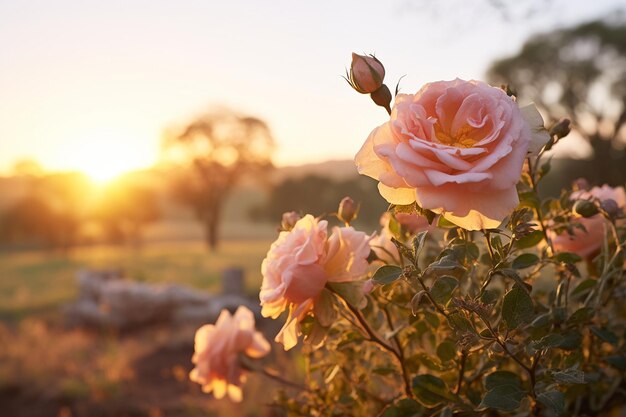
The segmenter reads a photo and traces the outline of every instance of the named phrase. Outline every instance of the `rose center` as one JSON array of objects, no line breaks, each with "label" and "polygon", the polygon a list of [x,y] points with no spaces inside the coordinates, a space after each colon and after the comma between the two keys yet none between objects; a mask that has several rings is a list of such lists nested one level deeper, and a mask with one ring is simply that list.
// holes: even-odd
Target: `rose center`
[{"label": "rose center", "polygon": [[469,134],[475,129],[467,124],[466,124],[459,128],[455,136],[449,133],[444,131],[438,123],[434,124],[435,135],[439,142],[445,145],[457,147],[462,148],[469,148],[474,146],[478,141],[478,140],[474,138]]}]

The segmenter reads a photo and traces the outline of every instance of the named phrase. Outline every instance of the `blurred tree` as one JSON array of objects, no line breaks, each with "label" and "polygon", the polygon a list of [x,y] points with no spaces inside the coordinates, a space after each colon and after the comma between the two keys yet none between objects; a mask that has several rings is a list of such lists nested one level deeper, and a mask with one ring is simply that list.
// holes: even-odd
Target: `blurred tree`
[{"label": "blurred tree", "polygon": [[626,155],[624,151],[626,127],[626,25],[595,21],[572,28],[558,30],[531,38],[517,55],[494,62],[488,71],[488,77],[492,83],[508,83],[522,100],[533,100],[553,121],[564,116],[570,116],[575,123],[575,129],[588,140],[593,149],[593,169],[588,173],[594,182],[614,184],[623,184],[626,180]]},{"label": "blurred tree", "polygon": [[271,156],[274,149],[274,141],[267,125],[260,119],[225,110],[217,110],[208,113],[191,122],[180,134],[170,135],[166,138],[166,148],[174,158],[183,158],[187,168],[179,170],[174,186],[174,195],[179,201],[193,209],[197,217],[204,224],[206,241],[210,249],[216,249],[218,242],[218,230],[224,203],[235,185],[247,174],[260,174],[272,168]]},{"label": "blurred tree", "polygon": [[4,243],[26,245],[41,245],[53,248],[59,248],[66,252],[78,242],[79,234],[84,215],[85,202],[90,187],[86,178],[80,174],[68,173],[70,174],[54,174],[38,178],[31,184],[26,194],[9,207],[3,214],[0,224],[0,238]]},{"label": "blurred tree", "polygon": [[285,180],[272,189],[265,205],[254,208],[250,214],[253,220],[267,220],[279,223],[283,212],[294,211],[301,213],[330,214],[337,211],[339,203],[343,197],[350,196],[360,207],[357,222],[364,227],[377,228],[380,214],[388,208],[388,204],[380,195],[377,189],[377,182],[363,176],[340,180],[334,180],[330,178],[317,175],[309,175]]},{"label": "blurred tree", "polygon": [[94,210],[94,217],[101,225],[106,236],[107,240],[117,243],[130,242],[137,246],[141,244],[143,230],[145,226],[158,220],[161,214],[159,208],[158,196],[155,190],[145,185],[134,182],[128,179],[122,179],[109,185],[99,199]]}]

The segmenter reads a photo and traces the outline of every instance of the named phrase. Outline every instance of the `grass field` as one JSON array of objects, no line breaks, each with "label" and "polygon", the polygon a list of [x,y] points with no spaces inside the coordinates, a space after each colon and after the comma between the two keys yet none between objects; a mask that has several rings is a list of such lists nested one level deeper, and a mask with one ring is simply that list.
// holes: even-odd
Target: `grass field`
[{"label": "grass field", "polygon": [[98,246],[78,248],[67,254],[38,251],[16,252],[0,254],[0,319],[11,321],[27,317],[55,316],[61,305],[73,299],[76,293],[75,275],[77,271],[84,268],[101,269],[122,269],[127,277],[134,280],[148,282],[177,283],[208,291],[219,291],[221,270],[231,267],[241,267],[245,270],[246,285],[251,294],[259,288],[261,280],[260,269],[261,262],[270,245],[270,241],[264,240],[225,240],[217,251],[211,254],[201,241],[185,242],[152,243],[140,249],[134,249],[122,246]]},{"label": "grass field", "polygon": [[[260,264],[271,243],[265,240],[225,240],[218,252],[210,253],[201,241],[150,244],[140,250],[111,246],[86,247],[77,249],[66,255],[42,251],[4,253],[0,255],[0,414],[23,417],[94,417],[132,416],[143,417],[195,417],[240,416],[258,417],[272,415],[272,392],[279,386],[257,375],[252,375],[244,388],[245,398],[242,404],[214,400],[211,395],[203,394],[198,385],[190,382],[187,376],[192,367],[191,359],[195,326],[191,324],[150,326],[125,333],[65,328],[60,308],[75,297],[77,289],[75,279],[76,271],[82,268],[122,268],[129,278],[146,282],[177,283],[208,291],[220,291],[220,274],[226,268],[236,266],[244,269],[247,289],[255,297],[260,285]],[[294,367],[294,354],[275,347],[267,361],[282,373],[300,379],[301,367]],[[276,330],[270,329],[267,337],[271,340]]]}]

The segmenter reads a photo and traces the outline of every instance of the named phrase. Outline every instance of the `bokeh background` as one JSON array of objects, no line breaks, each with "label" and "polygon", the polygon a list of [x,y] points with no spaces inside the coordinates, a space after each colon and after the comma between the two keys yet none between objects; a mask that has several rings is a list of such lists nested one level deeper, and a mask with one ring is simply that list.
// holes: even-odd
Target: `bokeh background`
[{"label": "bokeh background", "polygon": [[[419,0],[320,2],[188,1],[32,1],[0,1],[0,414],[10,416],[149,416],[278,415],[269,395],[274,386],[252,377],[242,404],[214,401],[188,381],[194,328],[215,318],[216,305],[257,304],[261,261],[275,235],[283,211],[332,213],[346,194],[362,204],[357,225],[370,233],[378,227],[378,216],[387,206],[378,195],[375,182],[357,175],[352,158],[372,129],[387,119],[385,111],[351,89],[342,77],[353,53],[374,53],[386,66],[386,84],[410,94],[427,82],[458,77],[510,85],[521,103],[536,102],[548,126],[563,117],[571,118],[574,131],[552,150],[552,172],[540,191],[554,195],[580,176],[595,184],[626,184],[626,11],[620,0],[505,0]],[[298,378],[297,357],[278,350],[271,359]],[[272,323],[260,323],[271,336]]]}]

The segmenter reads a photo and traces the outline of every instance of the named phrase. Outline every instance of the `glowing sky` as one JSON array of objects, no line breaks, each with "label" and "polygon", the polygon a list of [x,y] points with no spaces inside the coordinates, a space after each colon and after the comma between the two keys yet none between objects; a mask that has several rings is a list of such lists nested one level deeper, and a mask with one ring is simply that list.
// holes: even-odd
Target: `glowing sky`
[{"label": "glowing sky", "polygon": [[350,52],[375,52],[387,68],[387,83],[392,86],[403,73],[402,90],[411,92],[427,81],[455,78],[483,78],[485,68],[492,59],[515,52],[530,34],[609,14],[621,2],[614,0],[554,0],[536,10],[535,1],[520,1],[507,20],[485,0],[395,1],[209,1],[4,1],[0,0],[0,172],[7,172],[17,159],[34,158],[50,169],[78,169],[104,176],[132,168],[149,166],[158,159],[161,133],[165,127],[184,122],[210,104],[224,104],[267,120],[279,145],[276,161],[282,165],[336,158],[351,158],[371,129],[385,120],[386,113],[350,89],[340,77],[350,60]]}]

